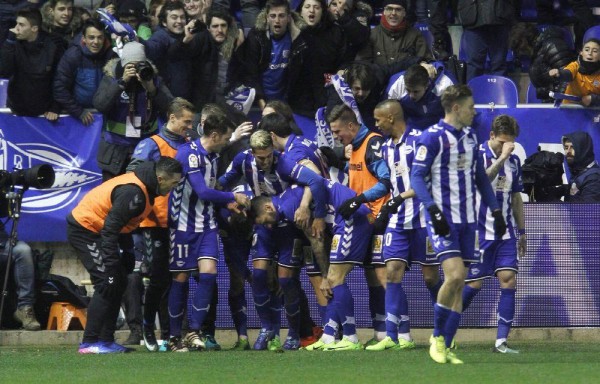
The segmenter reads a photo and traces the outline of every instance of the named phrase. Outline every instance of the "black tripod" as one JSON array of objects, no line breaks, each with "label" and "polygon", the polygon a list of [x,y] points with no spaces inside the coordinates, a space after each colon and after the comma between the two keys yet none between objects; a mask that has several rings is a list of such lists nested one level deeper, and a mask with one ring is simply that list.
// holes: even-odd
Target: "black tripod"
[{"label": "black tripod", "polygon": [[12,228],[6,244],[8,248],[6,267],[2,290],[2,296],[0,300],[0,329],[2,329],[2,318],[5,300],[8,294],[7,288],[10,275],[10,270],[13,254],[13,249],[17,242],[17,226],[19,221],[21,208],[22,198],[26,188],[25,187],[17,189],[14,188],[6,194],[6,199],[8,203],[8,216],[13,222]]}]

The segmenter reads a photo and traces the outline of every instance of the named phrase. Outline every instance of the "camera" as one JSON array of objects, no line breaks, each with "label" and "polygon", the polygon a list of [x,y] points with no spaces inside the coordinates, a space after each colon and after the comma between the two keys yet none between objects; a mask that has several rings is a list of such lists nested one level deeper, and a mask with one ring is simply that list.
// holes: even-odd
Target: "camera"
[{"label": "camera", "polygon": [[38,189],[45,189],[50,187],[54,184],[55,178],[55,173],[53,168],[48,164],[43,164],[29,169],[18,169],[12,172],[0,170],[0,189],[15,186],[21,186],[26,189],[30,187]]},{"label": "camera", "polygon": [[146,81],[152,80],[154,76],[154,71],[152,67],[149,63],[144,61],[145,62],[139,62],[135,64],[135,69],[138,75],[140,76],[141,80]]}]

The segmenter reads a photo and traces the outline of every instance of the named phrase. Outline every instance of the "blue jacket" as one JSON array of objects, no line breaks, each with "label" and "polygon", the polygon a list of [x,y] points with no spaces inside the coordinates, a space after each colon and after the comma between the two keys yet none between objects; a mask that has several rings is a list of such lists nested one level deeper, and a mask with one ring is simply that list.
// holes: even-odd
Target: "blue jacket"
[{"label": "blue jacket", "polygon": [[104,48],[97,54],[92,54],[86,46],[81,42],[77,45],[71,46],[65,53],[59,62],[53,85],[53,95],[55,100],[60,103],[62,108],[75,118],[79,118],[86,108],[93,108],[93,97],[99,85],[103,75],[103,68],[108,61],[117,55],[110,48],[110,40],[107,39]]}]

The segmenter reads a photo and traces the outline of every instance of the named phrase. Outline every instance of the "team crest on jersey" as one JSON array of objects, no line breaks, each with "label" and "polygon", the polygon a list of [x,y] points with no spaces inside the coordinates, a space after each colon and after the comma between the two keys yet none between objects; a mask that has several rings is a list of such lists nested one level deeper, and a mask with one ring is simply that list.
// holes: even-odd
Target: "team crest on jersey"
[{"label": "team crest on jersey", "polygon": [[372,250],[373,254],[381,254],[382,252],[383,239],[383,235],[376,235],[374,236],[373,237],[373,248]]},{"label": "team crest on jersey", "polygon": [[462,154],[458,154],[456,162],[456,166],[457,170],[462,171],[464,171],[466,167],[466,155],[461,153]]},{"label": "team crest on jersey", "polygon": [[337,234],[333,236],[331,246],[331,252],[337,252],[339,246],[340,236],[341,235]]},{"label": "team crest on jersey", "polygon": [[504,191],[507,192],[509,188],[509,187],[506,176],[498,176],[496,186],[496,190],[500,191]]},{"label": "team crest on jersey", "polygon": [[197,156],[193,154],[190,154],[188,157],[188,161],[190,169],[191,168],[198,168],[198,164],[199,165]]},{"label": "team crest on jersey", "polygon": [[417,153],[415,157],[416,160],[420,161],[424,161],[427,155],[427,150],[426,146],[423,145],[418,148]]}]

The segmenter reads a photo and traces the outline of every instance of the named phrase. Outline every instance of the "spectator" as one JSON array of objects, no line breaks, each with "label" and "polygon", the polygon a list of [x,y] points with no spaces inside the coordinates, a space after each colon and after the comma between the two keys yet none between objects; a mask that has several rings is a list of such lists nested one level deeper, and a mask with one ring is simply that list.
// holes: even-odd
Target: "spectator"
[{"label": "spectator", "polygon": [[152,29],[145,24],[148,14],[145,4],[139,0],[125,0],[117,4],[117,17],[120,22],[129,24],[136,32],[138,37],[143,40],[148,40],[152,34]]},{"label": "spectator", "polygon": [[2,46],[7,37],[9,33],[9,29],[13,28],[16,22],[16,15],[17,11],[23,8],[31,6],[31,7],[35,7],[35,3],[24,0],[19,1],[11,0],[0,0],[0,46]]},{"label": "spectator", "polygon": [[156,31],[160,24],[159,20],[159,16],[161,9],[164,4],[165,0],[151,0],[149,8],[150,27],[152,31]]},{"label": "spectator", "polygon": [[[241,21],[243,28],[248,30],[254,26],[257,18],[261,10],[264,5],[264,0],[240,0],[241,14]],[[214,8],[220,8],[224,10],[230,10],[231,4],[231,0],[214,0]]]},{"label": "spectator", "polygon": [[17,12],[17,25],[10,30],[9,36],[2,47],[0,67],[0,73],[9,78],[7,105],[14,114],[26,116],[37,116],[42,115],[50,121],[57,121],[60,105],[52,97],[52,80],[62,53],[62,49],[54,44],[51,38],[41,30],[42,19],[39,9],[25,8]]},{"label": "spectator", "polygon": [[411,26],[406,19],[406,11],[407,5],[406,0],[387,0],[383,1],[384,9],[380,24],[371,31],[369,44],[359,54],[360,58],[380,65],[387,65],[411,57],[417,57],[422,60],[429,61],[433,58],[430,50],[424,37],[419,30]]},{"label": "spectator", "polygon": [[67,113],[80,120],[86,126],[91,124],[95,120],[92,112],[93,104],[93,98],[102,78],[102,71],[108,60],[115,56],[110,46],[110,41],[105,34],[103,25],[92,19],[84,24],[81,41],[68,49],[60,60],[54,80],[53,95],[55,99]]},{"label": "spectator", "polygon": [[265,107],[262,112],[263,117],[268,114],[273,113],[277,113],[285,117],[289,123],[293,133],[300,136],[304,135],[303,131],[300,128],[297,124],[294,117],[293,112],[289,104],[279,100],[273,100],[266,103]]},{"label": "spectator", "polygon": [[80,32],[81,26],[81,10],[74,11],[73,0],[51,0],[42,6],[41,11],[43,19],[43,28],[52,38],[55,44],[60,47],[65,51],[71,44],[76,35]]},{"label": "spectator", "polygon": [[600,167],[595,159],[592,139],[588,133],[581,131],[577,131],[563,136],[562,141],[566,160],[571,176],[569,184],[556,187],[560,195],[565,197],[565,202],[576,203],[595,203],[600,202]]},{"label": "spectator", "polygon": [[451,49],[452,48],[451,39],[448,28],[448,9],[449,5],[452,5],[452,11],[456,13],[456,0],[439,0],[427,2],[430,4],[429,13],[428,25],[434,39],[432,50],[433,55],[437,60],[444,61],[452,54]]},{"label": "spectator", "polygon": [[212,0],[183,0],[185,7],[185,11],[188,17],[188,20],[197,20],[207,25],[207,17],[212,5]]},{"label": "spectator", "polygon": [[491,63],[489,72],[493,75],[505,76],[510,26],[515,19],[515,11],[512,0],[486,0],[474,2],[470,0],[459,0],[458,15],[464,30],[463,41],[468,42],[465,50],[467,57],[467,81],[473,78],[484,74],[487,56]]},{"label": "spectator", "polygon": [[104,68],[104,74],[99,87],[94,96],[93,103],[94,107],[104,115],[103,135],[100,141],[97,158],[99,166],[102,171],[104,181],[124,172],[133,151],[139,141],[154,134],[157,129],[157,118],[159,114],[165,114],[172,97],[171,93],[157,74],[157,69],[147,60],[142,43],[130,42],[124,45],[120,60],[116,58],[109,61]]},{"label": "spectator", "polygon": [[369,21],[373,15],[373,11],[370,5],[366,2],[350,0],[333,0],[329,2],[328,11],[337,24],[341,26],[348,41],[348,56],[354,58],[358,52],[369,42],[369,38],[370,30]]},{"label": "spectator", "polygon": [[[31,248],[28,244],[22,241],[17,241],[13,248],[12,253],[11,267],[16,285],[17,295],[17,309],[14,314],[14,319],[21,323],[24,329],[30,331],[35,331],[40,330],[40,325],[36,318],[34,313],[35,295],[34,265]],[[8,246],[9,236],[5,229],[3,222],[0,222],[0,265],[5,267],[8,260]],[[7,210],[8,203],[4,197],[6,191],[2,190],[0,196],[0,217],[6,217],[8,214]],[[5,275],[3,270],[1,275],[2,281]]]},{"label": "spectator", "polygon": [[[571,95],[581,97],[581,104],[587,107],[591,106],[594,107],[600,105],[600,40],[592,38],[586,41],[576,61],[572,62],[562,69],[551,69],[548,73],[550,77],[558,78],[561,81],[569,81],[565,93]],[[569,100],[564,100],[565,103],[569,103]]]}]

